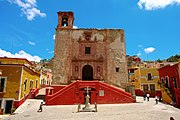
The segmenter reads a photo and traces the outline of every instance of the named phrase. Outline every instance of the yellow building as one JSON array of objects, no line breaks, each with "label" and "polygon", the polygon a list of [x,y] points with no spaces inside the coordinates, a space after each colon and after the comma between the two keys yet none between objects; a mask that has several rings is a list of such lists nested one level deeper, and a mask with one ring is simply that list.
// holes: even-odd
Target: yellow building
[{"label": "yellow building", "polygon": [[[10,113],[13,105],[17,107],[24,102],[24,97],[26,97],[29,95],[30,91],[30,89],[35,89],[40,87],[40,74],[36,72],[29,67],[29,64],[31,67],[31,63],[25,59],[13,58],[4,58],[8,61],[6,61],[2,58],[0,58],[0,63],[1,61],[0,68],[1,72],[0,77],[0,108],[1,114],[4,113]],[[14,63],[13,61],[14,59]]]},{"label": "yellow building", "polygon": [[161,94],[160,85],[158,83],[159,79],[159,75],[158,70],[157,68],[140,68],[136,70],[135,69],[134,74],[131,75],[129,79],[131,80],[130,83],[131,85],[135,87],[135,91],[136,95],[140,95],[140,96],[144,94],[145,93],[149,93],[151,97],[155,97],[153,96],[158,95],[160,98]]}]

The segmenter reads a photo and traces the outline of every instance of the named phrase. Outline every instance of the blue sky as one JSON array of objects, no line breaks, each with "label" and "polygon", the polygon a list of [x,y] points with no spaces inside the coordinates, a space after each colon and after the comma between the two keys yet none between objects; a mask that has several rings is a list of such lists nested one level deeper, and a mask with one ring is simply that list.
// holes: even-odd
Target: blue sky
[{"label": "blue sky", "polygon": [[0,24],[1,27],[0,32],[0,56],[17,57],[25,57],[30,60],[34,60],[38,61],[41,59],[48,59],[53,57],[54,43],[53,37],[55,33],[55,29],[57,25],[57,11],[73,11],[75,16],[74,26],[76,26],[79,28],[117,28],[125,30],[126,46],[126,53],[129,55],[138,55],[144,60],[166,59],[170,56],[180,53],[180,0],[90,0],[92,1],[84,0],[0,0],[0,17],[1,15]]}]

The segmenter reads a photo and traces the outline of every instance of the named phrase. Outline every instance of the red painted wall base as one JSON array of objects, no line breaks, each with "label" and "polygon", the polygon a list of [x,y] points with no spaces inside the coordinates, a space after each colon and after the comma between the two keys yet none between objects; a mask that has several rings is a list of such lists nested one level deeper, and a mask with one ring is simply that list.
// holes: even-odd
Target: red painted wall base
[{"label": "red painted wall base", "polygon": [[[131,94],[124,91],[123,89],[112,86],[109,85],[102,82],[96,81],[77,81],[75,82],[70,84],[56,92],[54,92],[54,89],[52,85],[51,88],[46,89],[46,97],[45,99],[46,105],[66,105],[79,104],[84,104],[85,100],[85,97],[88,90],[88,92],[90,96],[90,103],[93,104],[96,102],[96,103],[101,104],[106,104],[125,103],[131,103],[136,102],[136,100],[132,98]],[[57,85],[55,89],[57,90]]]},{"label": "red painted wall base", "polygon": [[176,101],[176,105],[179,109],[180,107],[180,88],[176,89],[175,88]]},{"label": "red painted wall base", "polygon": [[[145,93],[149,93],[150,95],[150,97],[155,97],[157,94],[158,97],[162,97],[161,92],[160,90],[156,90],[155,92],[151,92],[151,91]],[[141,90],[140,89],[136,89],[135,92],[136,96],[143,96],[144,92]]]},{"label": "red painted wall base", "polygon": [[38,94],[39,90],[39,88],[35,89],[31,89],[29,93],[24,96],[26,97],[24,97],[20,100],[15,100],[13,106],[13,107],[17,109],[20,105],[21,105],[28,99],[34,99],[37,94]]}]

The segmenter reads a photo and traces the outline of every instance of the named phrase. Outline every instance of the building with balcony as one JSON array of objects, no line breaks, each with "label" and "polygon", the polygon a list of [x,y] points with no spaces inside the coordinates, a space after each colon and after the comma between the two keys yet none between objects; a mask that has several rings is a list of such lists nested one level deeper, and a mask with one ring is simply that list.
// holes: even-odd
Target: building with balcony
[{"label": "building with balcony", "polygon": [[148,92],[150,95],[150,97],[154,97],[155,95],[159,95],[157,96],[161,97],[161,93],[160,86],[158,83],[159,79],[159,75],[158,70],[157,68],[140,68],[136,70],[135,70],[134,74],[130,76],[130,84],[135,87],[135,94],[141,96],[145,93],[147,94]]}]

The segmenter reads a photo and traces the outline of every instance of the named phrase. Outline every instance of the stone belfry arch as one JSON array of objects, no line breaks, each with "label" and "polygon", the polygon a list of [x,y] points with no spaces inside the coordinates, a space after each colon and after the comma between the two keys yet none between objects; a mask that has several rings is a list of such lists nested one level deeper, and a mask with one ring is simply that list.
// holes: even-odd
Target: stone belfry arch
[{"label": "stone belfry arch", "polygon": [[73,12],[57,12],[58,16],[58,25],[56,29],[56,30],[61,29],[72,29],[73,28],[74,16]]}]

